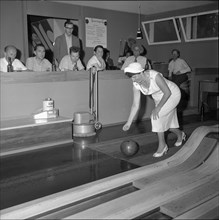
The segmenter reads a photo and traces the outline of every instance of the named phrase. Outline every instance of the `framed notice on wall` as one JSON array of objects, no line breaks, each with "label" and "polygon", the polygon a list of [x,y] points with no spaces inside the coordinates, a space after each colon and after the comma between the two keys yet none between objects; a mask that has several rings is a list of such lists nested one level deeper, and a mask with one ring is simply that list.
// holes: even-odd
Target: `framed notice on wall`
[{"label": "framed notice on wall", "polygon": [[94,18],[87,18],[86,16],[85,20],[86,42],[86,47],[90,47],[94,48],[97,45],[101,45],[106,48],[107,48],[107,20]]}]

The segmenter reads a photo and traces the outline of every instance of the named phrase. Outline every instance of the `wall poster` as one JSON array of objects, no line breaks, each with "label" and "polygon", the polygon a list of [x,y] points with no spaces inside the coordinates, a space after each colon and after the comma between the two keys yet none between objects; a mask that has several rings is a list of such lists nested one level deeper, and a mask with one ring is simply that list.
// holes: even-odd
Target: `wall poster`
[{"label": "wall poster", "polygon": [[101,45],[106,48],[107,48],[107,20],[94,18],[90,18],[86,17],[85,20],[85,30],[86,38],[86,47],[90,47],[94,48],[97,45]]}]

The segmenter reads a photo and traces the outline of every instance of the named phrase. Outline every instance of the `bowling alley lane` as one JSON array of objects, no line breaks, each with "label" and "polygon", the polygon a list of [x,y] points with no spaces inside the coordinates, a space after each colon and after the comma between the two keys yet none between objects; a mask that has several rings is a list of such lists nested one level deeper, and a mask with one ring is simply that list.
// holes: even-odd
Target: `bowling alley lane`
[{"label": "bowling alley lane", "polygon": [[70,143],[58,146],[58,147],[35,151],[31,153],[24,153],[19,155],[7,157],[1,160],[1,169],[0,167],[1,177],[0,185],[1,191],[1,209],[3,209],[45,196],[87,183],[135,168],[140,167],[126,161],[114,158],[100,152],[87,148],[85,148],[81,145]]},{"label": "bowling alley lane", "polygon": [[[150,130],[150,121],[137,123],[131,127],[130,131],[126,132],[122,132],[122,125],[105,127],[97,132],[97,135],[85,138],[74,138],[73,142],[23,152],[1,157],[0,176],[1,174],[0,187],[1,194],[0,199],[0,210],[26,202],[62,191],[123,172],[160,161],[172,155],[181,148],[174,148],[175,137],[168,137],[168,145],[170,148],[168,154],[161,158],[153,158],[152,155],[156,150],[157,146],[157,138]],[[184,130],[189,136],[194,129],[201,125],[212,125],[216,123],[215,119],[207,120],[200,123],[200,116],[193,116],[184,117]],[[138,142],[140,149],[133,157],[127,157],[122,154],[119,145],[126,139],[132,139]]]}]

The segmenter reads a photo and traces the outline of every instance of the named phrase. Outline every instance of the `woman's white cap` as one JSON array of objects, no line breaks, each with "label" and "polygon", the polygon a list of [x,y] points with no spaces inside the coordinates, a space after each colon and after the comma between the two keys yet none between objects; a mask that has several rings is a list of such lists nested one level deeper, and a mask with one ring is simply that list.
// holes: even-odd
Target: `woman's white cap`
[{"label": "woman's white cap", "polygon": [[143,71],[144,71],[144,70],[141,65],[140,63],[135,62],[130,64],[129,63],[128,68],[127,66],[124,70],[125,74],[126,72],[133,73],[139,73]]}]

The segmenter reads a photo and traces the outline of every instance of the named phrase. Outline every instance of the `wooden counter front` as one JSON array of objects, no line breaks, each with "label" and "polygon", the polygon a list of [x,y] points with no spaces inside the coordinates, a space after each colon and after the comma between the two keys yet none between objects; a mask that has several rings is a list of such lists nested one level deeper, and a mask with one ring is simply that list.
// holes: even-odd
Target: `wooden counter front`
[{"label": "wooden counter front", "polygon": [[[64,71],[62,72],[19,72],[5,73],[1,72],[1,104],[0,108],[1,114],[1,121],[4,120],[16,118],[29,117],[35,112],[43,107],[43,100],[49,97],[54,100],[55,108],[59,109],[59,114],[64,117],[72,119],[75,112],[89,112],[89,71],[80,71],[76,72],[70,71]],[[125,76],[123,71],[119,70],[113,70],[111,71],[100,71],[98,75],[99,77],[99,121],[104,125],[122,123],[127,120],[131,108],[133,95],[132,88],[132,80]],[[143,99],[146,99],[146,111],[142,118],[148,118],[154,105],[153,100],[149,97],[144,96]]]},{"label": "wooden counter front", "polygon": [[0,157],[22,152],[27,151],[33,150],[41,148],[49,147],[61,144],[66,143],[72,142],[72,120],[67,118],[61,117],[46,119],[35,120],[31,117],[26,118],[22,118],[7,120],[2,120],[0,130],[1,143],[0,150]]}]

